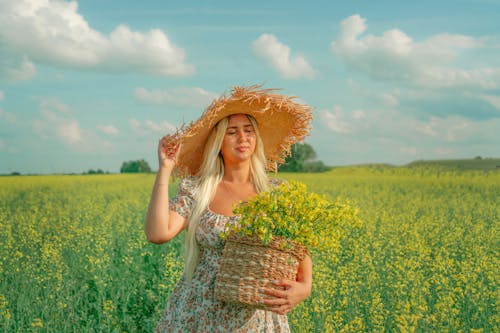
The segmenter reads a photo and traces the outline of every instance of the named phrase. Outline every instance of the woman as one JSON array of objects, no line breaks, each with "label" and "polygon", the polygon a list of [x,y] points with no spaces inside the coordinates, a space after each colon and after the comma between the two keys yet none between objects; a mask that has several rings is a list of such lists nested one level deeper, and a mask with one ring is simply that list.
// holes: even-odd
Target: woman
[{"label": "woman", "polygon": [[[257,309],[219,302],[213,297],[215,280],[224,243],[218,236],[229,224],[238,222],[232,211],[233,205],[273,186],[273,182],[267,179],[266,169],[275,169],[292,144],[304,138],[309,133],[309,125],[312,118],[309,107],[295,102],[290,98],[256,86],[233,88],[229,97],[223,96],[212,103],[198,120],[182,131],[162,139],[158,147],[159,167],[146,218],[145,232],[149,241],[160,244],[170,240],[186,229],[186,261],[183,275],[171,295],[157,327],[157,332],[289,332],[286,313],[310,295],[312,280],[312,261],[308,255],[300,264],[296,281],[283,280],[275,282],[277,289],[262,288],[262,302],[266,310]],[[169,179],[174,171],[185,177],[180,182],[177,196],[169,201],[168,192]]]}]

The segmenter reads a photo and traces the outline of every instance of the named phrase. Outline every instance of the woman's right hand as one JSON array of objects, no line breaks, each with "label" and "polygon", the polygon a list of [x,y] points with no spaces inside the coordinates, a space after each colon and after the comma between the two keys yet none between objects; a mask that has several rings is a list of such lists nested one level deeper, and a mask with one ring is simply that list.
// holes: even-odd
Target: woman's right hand
[{"label": "woman's right hand", "polygon": [[159,168],[165,168],[170,171],[174,169],[176,162],[176,160],[180,150],[180,144],[174,144],[171,142],[171,136],[167,135],[160,139],[158,146],[158,150]]}]

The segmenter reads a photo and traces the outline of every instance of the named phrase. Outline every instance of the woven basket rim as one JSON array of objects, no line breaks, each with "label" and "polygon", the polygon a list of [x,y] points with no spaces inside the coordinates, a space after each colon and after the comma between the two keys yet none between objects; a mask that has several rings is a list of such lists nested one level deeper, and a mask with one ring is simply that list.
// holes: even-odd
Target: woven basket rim
[{"label": "woven basket rim", "polygon": [[268,244],[264,244],[260,238],[256,235],[241,235],[233,232],[228,235],[225,242],[230,242],[241,243],[256,246],[273,248],[282,251],[286,252],[296,257],[301,262],[309,253],[308,249],[303,245],[292,240],[277,236],[273,236]]}]

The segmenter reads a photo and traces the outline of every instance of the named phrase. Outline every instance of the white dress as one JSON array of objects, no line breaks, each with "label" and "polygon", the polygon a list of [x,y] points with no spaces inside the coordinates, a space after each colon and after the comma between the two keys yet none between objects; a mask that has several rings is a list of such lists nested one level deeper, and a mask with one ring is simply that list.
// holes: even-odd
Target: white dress
[{"label": "white dress", "polygon": [[[183,275],[171,294],[156,328],[156,332],[177,332],[181,333],[196,332],[290,332],[287,315],[279,315],[273,312],[220,302],[214,298],[215,277],[219,267],[219,263],[224,245],[224,241],[217,236],[224,230],[227,223],[234,223],[236,218],[218,214],[206,209],[201,218],[196,234],[196,239],[200,248],[200,261],[195,270],[191,284],[187,284]],[[185,218],[189,216],[193,202],[194,178],[183,178],[180,183],[177,196],[170,200],[170,207]]]}]

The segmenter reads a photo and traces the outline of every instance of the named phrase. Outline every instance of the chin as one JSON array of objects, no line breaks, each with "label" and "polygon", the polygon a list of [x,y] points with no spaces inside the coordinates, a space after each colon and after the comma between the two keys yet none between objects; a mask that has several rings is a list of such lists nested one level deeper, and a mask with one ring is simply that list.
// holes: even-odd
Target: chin
[{"label": "chin", "polygon": [[245,162],[251,160],[251,156],[253,155],[249,154],[244,154],[246,155],[242,155],[236,156],[234,157],[234,161],[237,163]]}]

